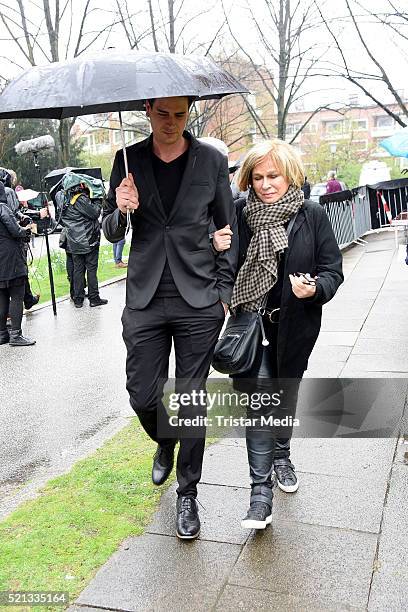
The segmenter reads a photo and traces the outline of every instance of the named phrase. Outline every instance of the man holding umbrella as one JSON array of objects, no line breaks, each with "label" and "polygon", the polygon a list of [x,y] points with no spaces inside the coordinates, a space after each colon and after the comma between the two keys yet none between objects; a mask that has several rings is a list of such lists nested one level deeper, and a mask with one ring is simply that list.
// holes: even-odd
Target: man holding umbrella
[{"label": "man holding umbrella", "polygon": [[[164,483],[172,470],[174,450],[178,434],[169,425],[162,399],[163,385],[168,376],[169,358],[172,342],[175,348],[177,389],[191,391],[192,386],[203,388],[208,374],[214,346],[220,332],[231,296],[236,265],[237,249],[235,228],[236,220],[229,182],[227,159],[212,146],[198,141],[185,129],[191,101],[187,96],[154,98],[145,102],[146,113],[151,123],[152,133],[148,139],[126,148],[130,175],[125,174],[123,151],[117,152],[111,175],[107,206],[104,214],[103,229],[108,241],[117,242],[125,236],[128,210],[132,212],[131,221],[133,232],[128,267],[126,303],[122,318],[124,339],[127,349],[127,386],[131,404],[145,430],[158,446],[153,462],[152,481],[158,485]],[[177,535],[184,539],[192,539],[198,536],[200,528],[196,498],[201,471],[205,439],[205,428],[201,427],[181,436],[177,462]],[[216,255],[209,241],[209,226],[212,219],[218,229],[230,225],[234,232],[231,249]],[[191,405],[179,411],[179,416],[194,416],[198,414]],[[205,414],[205,407],[201,406],[198,413]]]}]

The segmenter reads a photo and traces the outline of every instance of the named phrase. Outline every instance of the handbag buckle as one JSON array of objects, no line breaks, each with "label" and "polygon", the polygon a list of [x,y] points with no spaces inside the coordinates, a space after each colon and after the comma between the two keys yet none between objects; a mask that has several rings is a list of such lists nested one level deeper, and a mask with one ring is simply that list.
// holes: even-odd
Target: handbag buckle
[{"label": "handbag buckle", "polygon": [[279,316],[280,308],[274,308],[269,312],[267,313],[270,321],[272,323],[278,323],[279,321]]}]

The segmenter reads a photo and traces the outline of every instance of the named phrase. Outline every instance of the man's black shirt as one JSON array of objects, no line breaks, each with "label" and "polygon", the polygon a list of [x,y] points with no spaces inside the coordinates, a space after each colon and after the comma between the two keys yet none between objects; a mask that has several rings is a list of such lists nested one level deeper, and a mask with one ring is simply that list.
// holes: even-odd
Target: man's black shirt
[{"label": "man's black shirt", "polygon": [[[168,217],[170,214],[178,193],[185,169],[188,155],[188,148],[184,153],[170,162],[164,162],[151,151],[153,172],[155,180],[163,206]],[[155,297],[178,297],[180,294],[176,287],[167,259],[160,282],[156,292]]]},{"label": "man's black shirt", "polygon": [[167,215],[169,216],[176,198],[182,179],[185,170],[188,154],[188,150],[181,155],[170,162],[164,162],[152,152],[152,164],[154,177],[160,196],[162,202]]}]

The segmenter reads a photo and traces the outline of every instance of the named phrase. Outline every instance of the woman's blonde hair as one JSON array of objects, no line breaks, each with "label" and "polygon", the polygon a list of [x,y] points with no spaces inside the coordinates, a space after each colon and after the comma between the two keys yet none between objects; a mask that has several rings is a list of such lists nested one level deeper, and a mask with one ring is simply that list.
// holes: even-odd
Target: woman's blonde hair
[{"label": "woman's blonde hair", "polygon": [[259,143],[252,148],[246,155],[238,175],[237,184],[240,191],[246,191],[252,184],[252,172],[255,166],[269,156],[280,173],[287,178],[289,184],[299,188],[303,185],[305,179],[305,175],[302,162],[298,153],[294,147],[282,140],[276,138],[271,140]]}]

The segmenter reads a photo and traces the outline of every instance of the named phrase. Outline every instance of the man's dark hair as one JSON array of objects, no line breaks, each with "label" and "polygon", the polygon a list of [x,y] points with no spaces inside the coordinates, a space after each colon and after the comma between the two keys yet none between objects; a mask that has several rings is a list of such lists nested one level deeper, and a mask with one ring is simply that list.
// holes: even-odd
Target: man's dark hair
[{"label": "man's dark hair", "polygon": [[[187,97],[188,99],[188,108],[189,110],[191,106],[196,99],[195,97],[189,96],[176,96],[179,97]],[[157,98],[152,98],[147,100],[152,108],[154,104],[154,103]]]}]

